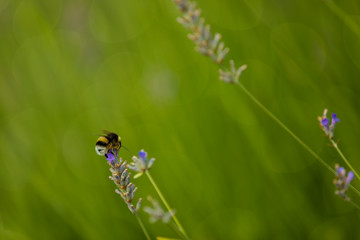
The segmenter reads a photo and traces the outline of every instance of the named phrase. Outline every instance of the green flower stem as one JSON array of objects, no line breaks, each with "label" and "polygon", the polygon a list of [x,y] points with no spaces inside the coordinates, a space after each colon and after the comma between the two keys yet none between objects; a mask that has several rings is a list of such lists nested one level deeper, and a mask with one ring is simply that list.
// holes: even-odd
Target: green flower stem
[{"label": "green flower stem", "polygon": [[[334,174],[336,173],[334,169],[332,168],[317,154],[306,144],[298,137],[282,122],[269,110],[254,96],[239,82],[235,82],[247,96],[257,105],[271,118],[277,123],[288,133],[316,159],[325,166],[328,170]],[[340,150],[337,146],[335,147],[344,160],[353,171],[358,176],[346,159]],[[360,191],[356,188],[351,185],[350,186],[351,190],[352,188],[360,197]]]},{"label": "green flower stem", "polygon": [[190,239],[187,235],[184,229],[177,218],[172,212],[170,207],[168,203],[163,195],[155,182],[151,176],[149,172],[150,171],[147,171],[145,172],[148,178],[158,194],[161,200],[167,209],[172,215],[172,217],[175,223],[182,234],[184,235],[185,239],[189,240]]},{"label": "green flower stem", "polygon": [[351,186],[351,183],[349,187],[360,196],[360,191],[352,185]]},{"label": "green flower stem", "polygon": [[172,221],[168,223],[169,228],[172,230],[178,235],[185,238],[184,234],[181,232],[180,231],[176,224],[174,220],[172,218]]},{"label": "green flower stem", "polygon": [[136,217],[139,223],[139,224],[143,231],[145,235],[147,240],[151,240],[151,239],[147,231],[140,218],[138,215],[139,214],[135,214]]},{"label": "green flower stem", "polygon": [[355,203],[354,202],[350,200],[349,202],[356,208],[359,210],[360,210],[360,206]]},{"label": "green flower stem", "polygon": [[240,83],[238,81],[236,84],[244,91],[246,95],[258,105],[265,113],[277,123],[288,133],[302,146],[313,156],[320,162],[330,171],[334,174],[335,174],[335,170],[331,167],[317,154],[306,144],[298,137],[282,122],[271,112],[255,97]]},{"label": "green flower stem", "polygon": [[350,169],[353,171],[356,176],[358,180],[360,180],[360,176],[358,174],[347,159],[342,152],[335,141],[331,139],[330,140],[331,142],[333,147],[337,150],[338,153]]}]

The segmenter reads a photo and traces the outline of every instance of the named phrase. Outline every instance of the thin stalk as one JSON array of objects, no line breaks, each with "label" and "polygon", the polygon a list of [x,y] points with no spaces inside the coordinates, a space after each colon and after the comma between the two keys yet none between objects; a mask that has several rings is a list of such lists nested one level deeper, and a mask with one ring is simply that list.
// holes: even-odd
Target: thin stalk
[{"label": "thin stalk", "polygon": [[353,206],[359,210],[360,210],[360,206],[355,203],[351,200],[348,201],[353,205]]},{"label": "thin stalk", "polygon": [[269,110],[254,96],[240,83],[238,81],[237,84],[245,93],[256,104],[271,118],[277,123],[288,133],[302,146],[313,156],[320,162],[330,171],[335,174],[335,170],[331,167],[317,154],[306,144],[298,137],[282,122]]},{"label": "thin stalk", "polygon": [[331,142],[333,146],[337,151],[340,156],[351,170],[353,171],[357,178],[358,179],[360,180],[360,176],[358,174],[347,159],[342,152],[335,141],[334,143],[334,140],[330,139]]},{"label": "thin stalk", "polygon": [[139,214],[135,214],[136,217],[142,230],[143,230],[144,234],[145,235],[147,240],[151,240],[150,236],[147,231],[140,218],[138,215]]},{"label": "thin stalk", "polygon": [[187,235],[184,229],[177,218],[173,213],[168,203],[163,195],[155,182],[151,176],[149,172],[150,171],[147,171],[145,172],[148,178],[158,194],[161,200],[167,209],[172,215],[172,217],[175,223],[182,234],[184,235],[185,239],[190,239]]},{"label": "thin stalk", "polygon": [[177,227],[175,222],[173,221],[172,221],[168,223],[169,228],[171,228],[174,232],[180,236],[184,237],[183,233],[181,232],[180,231],[178,227]]},{"label": "thin stalk", "polygon": [[[269,110],[254,96],[239,82],[235,82],[253,102],[257,105],[271,118],[277,123],[289,134],[316,159],[325,166],[328,170],[334,174],[336,173],[334,169],[328,164],[317,154],[306,144],[296,135],[280,120]],[[358,176],[346,159],[340,150],[337,146],[335,148],[337,149],[340,155],[342,155],[342,156],[344,160],[354,172],[357,176]],[[360,197],[360,191],[351,185],[350,186],[351,190],[352,188]]]},{"label": "thin stalk", "polygon": [[348,186],[360,196],[360,191],[352,185]]}]

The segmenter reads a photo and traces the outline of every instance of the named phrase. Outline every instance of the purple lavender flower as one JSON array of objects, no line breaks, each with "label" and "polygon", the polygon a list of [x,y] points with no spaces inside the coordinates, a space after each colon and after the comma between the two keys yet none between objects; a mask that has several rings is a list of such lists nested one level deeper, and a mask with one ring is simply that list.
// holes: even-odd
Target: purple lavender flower
[{"label": "purple lavender flower", "polygon": [[348,186],[354,177],[354,174],[351,170],[348,174],[347,179],[346,177],[346,182],[347,186]]},{"label": "purple lavender flower", "polygon": [[328,118],[323,119],[321,120],[321,124],[328,132],[329,128],[329,122],[330,122]]},{"label": "purple lavender flower", "polygon": [[113,162],[113,161],[118,159],[118,149],[112,149],[108,152],[110,153],[105,154],[105,156],[109,162]]},{"label": "purple lavender flower", "polygon": [[151,168],[155,160],[155,158],[148,159],[148,153],[143,150],[142,149],[139,153],[139,157],[133,156],[132,158],[133,162],[131,162],[128,166],[128,168],[134,171],[138,172],[134,177],[134,178],[138,178],[139,177],[144,173]]},{"label": "purple lavender flower", "polygon": [[322,116],[318,117],[318,119],[320,123],[321,128],[322,128],[326,135],[327,136],[331,139],[335,138],[334,137],[334,130],[336,122],[340,122],[340,121],[339,117],[338,119],[336,113],[333,113],[331,116],[331,125],[328,117],[327,119],[327,109],[325,109]]},{"label": "purple lavender flower", "polygon": [[111,153],[108,153],[107,156],[107,160],[110,162],[112,162],[116,159],[115,154]]},{"label": "purple lavender flower", "polygon": [[148,161],[146,160],[147,158],[147,152],[146,152],[143,150],[142,149],[139,153],[139,158],[141,158],[143,162]]},{"label": "purple lavender flower", "polygon": [[332,117],[331,125],[333,129],[334,128],[336,123],[336,122],[340,122],[340,120],[341,119],[337,118],[336,113],[334,113],[330,116]]},{"label": "purple lavender flower", "polygon": [[340,167],[337,163],[335,166],[336,173],[336,177],[334,180],[334,184],[336,188],[335,194],[340,196],[345,200],[349,201],[350,199],[347,195],[347,193],[350,183],[353,179],[354,177],[354,173],[351,171],[348,172],[347,177],[346,174],[346,169],[345,171],[344,167]]}]

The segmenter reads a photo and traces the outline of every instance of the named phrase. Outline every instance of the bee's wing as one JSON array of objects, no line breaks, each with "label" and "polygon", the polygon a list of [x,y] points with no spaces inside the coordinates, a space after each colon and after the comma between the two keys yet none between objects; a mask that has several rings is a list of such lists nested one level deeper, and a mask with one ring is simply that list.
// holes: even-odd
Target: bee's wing
[{"label": "bee's wing", "polygon": [[112,132],[105,130],[103,130],[101,131],[107,135],[111,133],[112,133]]}]

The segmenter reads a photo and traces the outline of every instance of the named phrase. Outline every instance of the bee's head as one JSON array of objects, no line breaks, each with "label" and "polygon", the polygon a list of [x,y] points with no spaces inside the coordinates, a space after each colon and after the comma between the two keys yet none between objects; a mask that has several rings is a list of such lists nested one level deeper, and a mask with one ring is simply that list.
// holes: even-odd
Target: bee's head
[{"label": "bee's head", "polygon": [[95,148],[96,153],[99,155],[104,156],[106,153],[106,146],[96,145]]}]

